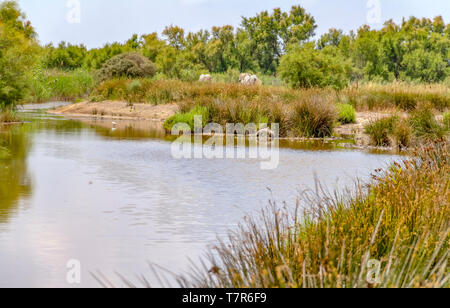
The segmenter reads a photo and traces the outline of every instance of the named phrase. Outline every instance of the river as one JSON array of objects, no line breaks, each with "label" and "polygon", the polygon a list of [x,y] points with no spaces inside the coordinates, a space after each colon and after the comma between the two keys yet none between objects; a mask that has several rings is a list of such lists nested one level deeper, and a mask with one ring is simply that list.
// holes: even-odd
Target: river
[{"label": "river", "polygon": [[[281,142],[279,166],[274,170],[261,170],[259,161],[248,159],[174,159],[171,154],[171,139],[164,136],[163,132],[142,121],[124,121],[72,119],[49,115],[35,107],[26,107],[22,112],[28,122],[21,125],[0,127],[0,218],[0,287],[99,287],[90,272],[100,271],[109,277],[114,277],[115,271],[132,278],[138,274],[153,279],[148,263],[154,263],[173,271],[181,273],[188,268],[191,259],[195,263],[208,247],[214,243],[217,236],[222,237],[248,214],[257,214],[271,199],[294,208],[298,194],[306,188],[314,188],[316,177],[328,190],[350,188],[357,179],[368,180],[374,169],[383,168],[399,156],[344,149],[334,144],[294,142]],[[79,260],[81,267],[81,284],[69,284],[66,278],[68,271],[67,264],[69,260]]]}]

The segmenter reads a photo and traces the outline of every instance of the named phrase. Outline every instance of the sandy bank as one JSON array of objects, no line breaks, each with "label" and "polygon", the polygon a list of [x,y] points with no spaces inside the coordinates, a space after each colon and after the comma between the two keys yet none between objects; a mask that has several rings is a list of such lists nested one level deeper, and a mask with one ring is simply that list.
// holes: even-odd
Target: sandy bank
[{"label": "sandy bank", "polygon": [[52,114],[67,115],[81,117],[85,116],[92,117],[118,119],[136,119],[141,120],[164,121],[168,118],[173,115],[179,110],[179,106],[176,104],[154,105],[149,104],[137,103],[130,106],[127,102],[115,101],[105,101],[101,102],[84,102],[73,104],[48,111]]}]

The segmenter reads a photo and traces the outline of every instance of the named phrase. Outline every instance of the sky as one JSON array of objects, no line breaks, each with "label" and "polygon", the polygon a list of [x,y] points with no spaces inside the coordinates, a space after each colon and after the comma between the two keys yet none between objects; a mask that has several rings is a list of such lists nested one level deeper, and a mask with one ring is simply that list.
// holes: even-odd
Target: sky
[{"label": "sky", "polygon": [[317,36],[326,32],[331,28],[338,28],[346,31],[355,30],[364,24],[368,24],[375,28],[380,27],[385,20],[392,19],[398,22],[404,17],[412,16],[433,18],[438,15],[443,16],[446,23],[450,23],[450,0],[283,0],[19,0],[20,6],[38,32],[41,43],[46,44],[52,42],[56,44],[62,40],[74,44],[84,44],[89,48],[100,47],[109,42],[120,41],[126,41],[133,33],[142,34],[156,32],[161,33],[165,26],[173,24],[180,26],[189,31],[195,31],[228,24],[235,26],[239,26],[242,16],[253,16],[262,11],[278,7],[288,11],[292,5],[301,5],[311,14],[315,17],[318,27],[316,31]]}]

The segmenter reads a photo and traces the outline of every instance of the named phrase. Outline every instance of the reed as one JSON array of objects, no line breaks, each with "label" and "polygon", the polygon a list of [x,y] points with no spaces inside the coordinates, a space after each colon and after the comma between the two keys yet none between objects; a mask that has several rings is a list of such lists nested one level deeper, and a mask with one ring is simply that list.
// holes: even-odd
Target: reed
[{"label": "reed", "polygon": [[225,240],[220,241],[201,266],[193,269],[190,275],[177,277],[181,287],[254,288],[397,288],[423,287],[446,288],[450,286],[448,268],[450,225],[450,187],[449,146],[445,143],[436,143],[417,152],[415,158],[396,163],[386,171],[378,171],[368,185],[357,185],[356,192],[332,195],[305,192],[298,204],[295,211],[291,211],[272,202],[259,218],[249,218]]}]

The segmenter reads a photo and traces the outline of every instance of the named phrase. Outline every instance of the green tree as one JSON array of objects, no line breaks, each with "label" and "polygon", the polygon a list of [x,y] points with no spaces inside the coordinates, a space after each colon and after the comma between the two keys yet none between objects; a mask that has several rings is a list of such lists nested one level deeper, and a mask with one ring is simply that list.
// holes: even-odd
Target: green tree
[{"label": "green tree", "polygon": [[66,42],[61,42],[56,49],[52,44],[45,46],[45,56],[43,61],[46,68],[56,68],[64,70],[71,70],[82,67],[84,63],[87,53],[87,48],[83,45],[78,45],[66,44]]},{"label": "green tree", "polygon": [[301,47],[296,47],[292,48],[281,58],[280,65],[278,70],[279,74],[284,81],[293,87],[309,88],[314,87],[333,87],[337,89],[341,89],[348,85],[350,67],[339,54],[337,48],[333,46],[329,46],[322,50],[315,49],[314,43],[309,43]]},{"label": "green tree", "polygon": [[265,11],[254,17],[248,18],[243,17],[242,26],[248,34],[252,44],[251,48],[260,68],[264,72],[275,72],[281,57],[287,49],[288,45],[298,44],[307,40],[312,37],[317,26],[313,17],[306,13],[305,9],[299,6],[292,6],[290,13],[283,12],[279,9],[275,9],[271,14]]},{"label": "green tree", "polygon": [[162,33],[167,39],[169,45],[179,50],[183,49],[185,45],[185,32],[183,28],[176,26],[171,25],[171,26],[166,27]]},{"label": "green tree", "polygon": [[424,82],[438,82],[444,80],[446,76],[448,76],[450,72],[446,62],[442,57],[441,54],[431,51],[427,51],[423,49],[415,49],[412,53],[406,54],[402,63],[404,70],[402,76],[404,80],[414,80]]},{"label": "green tree", "polygon": [[30,23],[25,20],[25,16],[20,10],[15,1],[6,1],[0,4],[0,108],[4,108],[16,104],[19,100],[23,98],[27,85],[27,73],[37,60],[37,55],[40,50],[36,40],[36,35]]}]

